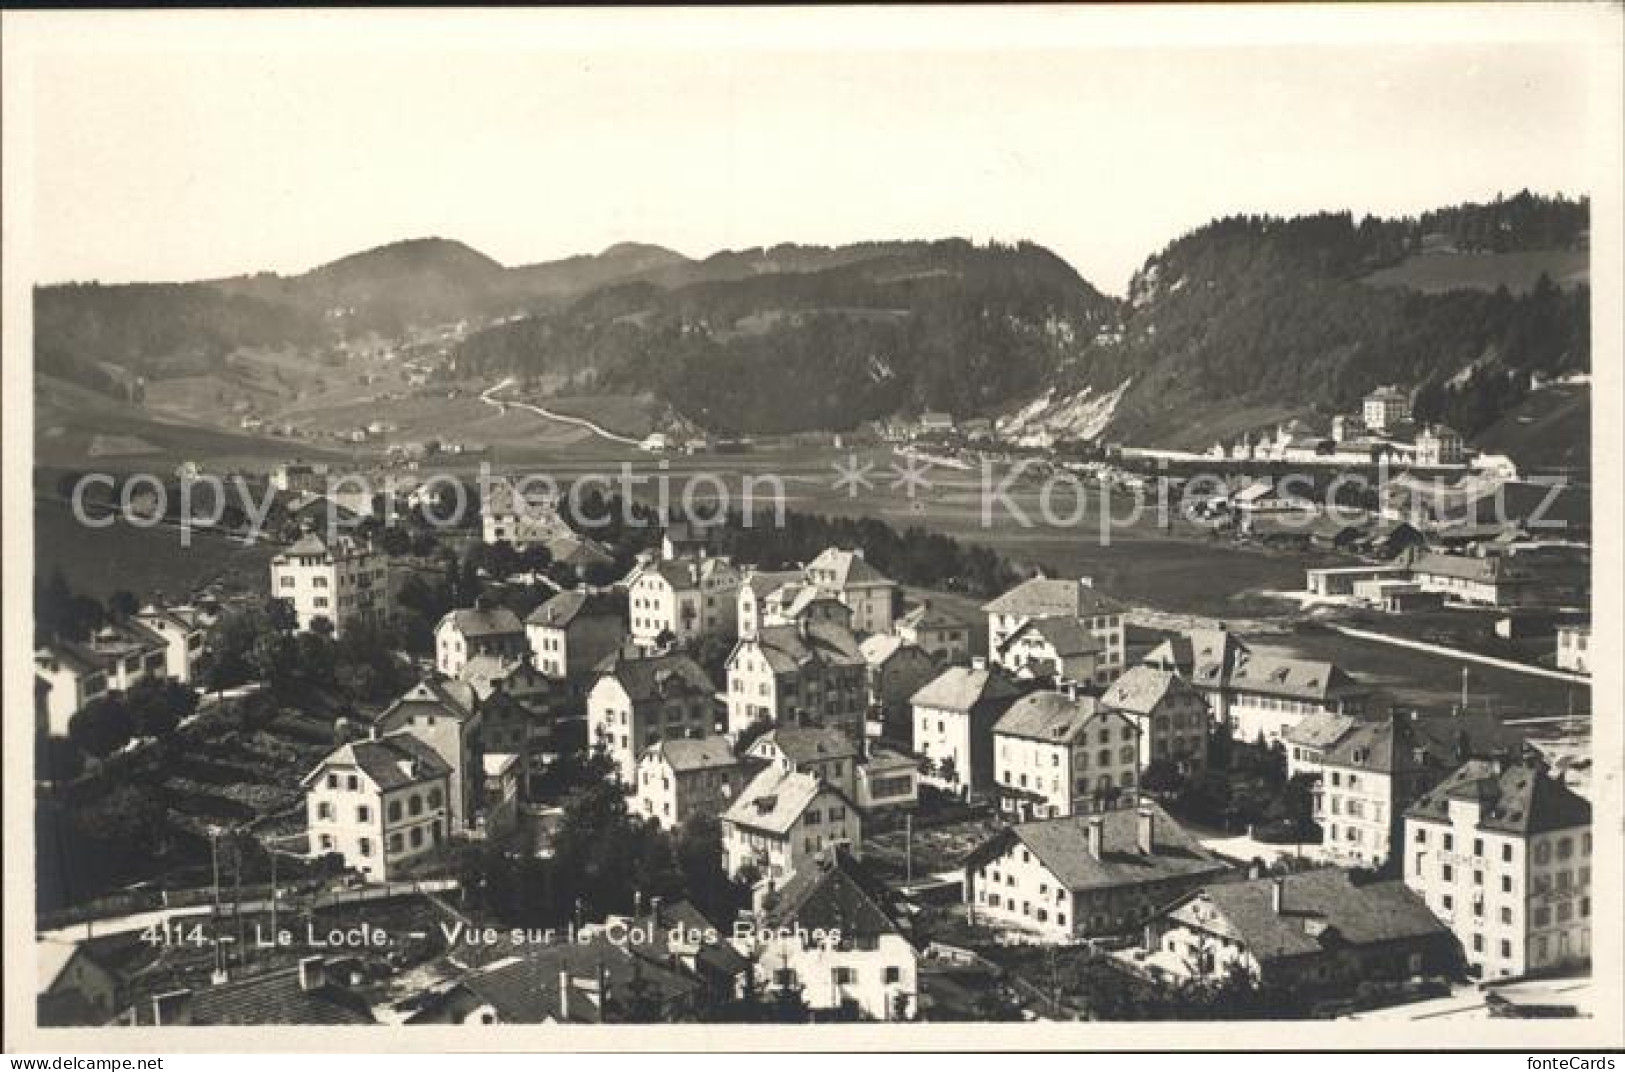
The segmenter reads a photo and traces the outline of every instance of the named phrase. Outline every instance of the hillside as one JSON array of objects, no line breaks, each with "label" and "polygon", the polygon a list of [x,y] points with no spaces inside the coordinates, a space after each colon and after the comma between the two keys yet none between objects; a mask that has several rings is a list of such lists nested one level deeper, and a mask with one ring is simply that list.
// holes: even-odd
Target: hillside
[{"label": "hillside", "polygon": [[[1344,212],[1296,218],[1232,217],[1183,236],[1149,259],[1134,278],[1113,330],[1098,337],[1058,377],[1059,392],[1123,390],[1104,437],[1117,441],[1201,449],[1248,426],[1227,419],[1248,410],[1313,414],[1345,411],[1379,383],[1413,386],[1418,416],[1447,421],[1471,436],[1493,424],[1528,393],[1533,378],[1553,379],[1589,369],[1589,289],[1581,284],[1562,289],[1542,275],[1526,291],[1459,289],[1434,294],[1365,284],[1372,273],[1415,257],[1430,232],[1418,220],[1357,220]],[[1495,223],[1499,256],[1519,254],[1521,243],[1550,243],[1553,226],[1544,213],[1531,213],[1543,223],[1525,235]],[[1473,213],[1447,210],[1441,217],[1477,234]],[[1586,212],[1585,201],[1559,202],[1563,221]],[[1500,209],[1483,209],[1501,221]]]},{"label": "hillside", "polygon": [[[516,371],[529,378],[559,377],[614,392],[656,391],[682,415],[712,430],[733,433],[775,433],[852,426],[866,419],[934,407],[964,414],[987,412],[1043,386],[1075,344],[1111,313],[1111,304],[1056,255],[1033,244],[979,246],[954,240],[816,251],[801,247],[725,255],[701,263],[711,275],[754,265],[749,276],[702,281],[667,289],[646,281],[593,292],[558,314],[511,321],[475,335],[458,349],[459,366],[487,376]],[[834,266],[817,270],[783,271],[822,263]]]},{"label": "hillside", "polygon": [[1587,285],[1589,280],[1589,255],[1586,249],[1563,248],[1500,253],[1474,253],[1452,252],[1419,254],[1408,257],[1399,264],[1377,270],[1363,279],[1368,285],[1400,287],[1425,293],[1440,293],[1462,289],[1493,291],[1503,287],[1514,293],[1528,293],[1543,274],[1563,289]]},{"label": "hillside", "polygon": [[1524,473],[1585,470],[1590,466],[1591,418],[1591,391],[1588,383],[1559,383],[1541,387],[1480,433],[1476,440],[1483,450],[1510,455]]}]

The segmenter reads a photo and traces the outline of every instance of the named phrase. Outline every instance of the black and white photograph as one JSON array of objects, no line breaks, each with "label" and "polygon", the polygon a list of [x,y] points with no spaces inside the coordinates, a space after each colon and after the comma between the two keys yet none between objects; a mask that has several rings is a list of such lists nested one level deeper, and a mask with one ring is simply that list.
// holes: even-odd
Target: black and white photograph
[{"label": "black and white photograph", "polygon": [[1623,1045],[1621,951],[1621,5],[1397,5],[8,12],[4,22],[6,1050],[51,1053],[681,1049],[1582,1051]]}]

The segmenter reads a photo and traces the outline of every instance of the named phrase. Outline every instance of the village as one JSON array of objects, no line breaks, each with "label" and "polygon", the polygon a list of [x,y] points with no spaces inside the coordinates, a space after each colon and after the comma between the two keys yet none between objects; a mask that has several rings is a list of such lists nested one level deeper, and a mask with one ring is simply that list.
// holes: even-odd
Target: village
[{"label": "village", "polygon": [[[436,505],[425,481],[400,492],[401,522],[325,466],[288,461],[263,474],[286,507],[261,594],[169,599],[152,592],[44,640],[34,653],[41,795],[68,814],[122,778],[199,790],[208,766],[245,763],[228,738],[267,750],[262,790],[237,802],[235,819],[182,823],[195,854],[186,867],[62,895],[38,928],[40,1022],[89,1025],[1076,1019],[1404,1016],[1409,1007],[1466,1016],[1574,1013],[1589,991],[1592,841],[1587,718],[1521,719],[1514,707],[1462,703],[1424,710],[1331,660],[1294,656],[1221,621],[1170,629],[1084,575],[1014,574],[980,597],[924,591],[888,575],[884,553],[851,541],[812,550],[743,543],[728,523],[655,515],[608,532],[589,529],[564,501],[505,480],[483,493],[462,555],[439,558],[420,518]],[[1458,629],[1385,639],[1584,685],[1590,670],[1586,532],[1546,540],[1518,520],[1481,524],[1463,513],[1477,498],[1460,440],[1435,427],[1415,431],[1413,465],[1364,516],[1338,523],[1268,479],[1186,499],[1187,508],[1233,538],[1261,542],[1288,530],[1347,559],[1305,572],[1304,611],[1491,623],[1508,646],[1468,652]],[[1409,418],[1384,388],[1329,441],[1372,460]],[[422,623],[412,644],[391,631],[409,607]],[[1539,636],[1541,664],[1515,643]]]}]

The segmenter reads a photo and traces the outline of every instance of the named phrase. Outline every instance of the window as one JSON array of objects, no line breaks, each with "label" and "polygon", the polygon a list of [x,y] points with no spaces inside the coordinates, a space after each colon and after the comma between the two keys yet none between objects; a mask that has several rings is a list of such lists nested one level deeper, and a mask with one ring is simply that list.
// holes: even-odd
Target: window
[{"label": "window", "polygon": [[1503,939],[1500,943],[1500,956],[1504,959],[1510,959],[1512,956],[1512,950],[1511,941]]},{"label": "window", "polygon": [[854,968],[846,966],[839,966],[833,969],[833,978],[836,986],[849,986],[856,984],[856,972]]},{"label": "window", "polygon": [[370,857],[372,853],[372,846],[370,838],[360,838],[358,844],[358,853],[363,857]]},{"label": "window", "polygon": [[1476,857],[1482,857],[1484,849],[1484,843],[1482,838],[1475,838],[1473,842],[1473,855]]},{"label": "window", "polygon": [[357,821],[361,823],[367,823],[371,821],[371,814],[370,807],[366,805],[358,805],[356,811]]},{"label": "window", "polygon": [[402,851],[403,843],[401,835],[397,832],[389,835],[388,842],[388,851],[392,853],[397,853]]},{"label": "window", "polygon": [[401,818],[402,812],[399,800],[391,800],[387,806],[388,819],[391,823],[398,822]]},{"label": "window", "polygon": [[1512,880],[1510,876],[1502,876],[1500,884],[1502,893],[1512,893]]},{"label": "window", "polygon": [[895,966],[888,966],[884,968],[884,982],[888,984],[894,984],[901,982],[901,971],[899,967]]},{"label": "window", "polygon": [[423,842],[423,832],[421,827],[413,827],[410,832],[410,840],[411,846],[415,849],[421,847]]}]

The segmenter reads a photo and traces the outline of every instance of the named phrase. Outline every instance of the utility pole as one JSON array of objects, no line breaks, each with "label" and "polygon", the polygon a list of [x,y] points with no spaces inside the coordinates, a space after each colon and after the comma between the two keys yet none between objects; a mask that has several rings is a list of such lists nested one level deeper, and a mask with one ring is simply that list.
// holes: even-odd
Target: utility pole
[{"label": "utility pole", "polygon": [[905,811],[905,880],[907,885],[912,885],[912,813]]},{"label": "utility pole", "polygon": [[1468,714],[1469,696],[1469,680],[1470,668],[1464,665],[1462,668],[1461,705],[1461,709],[1464,717]]}]

